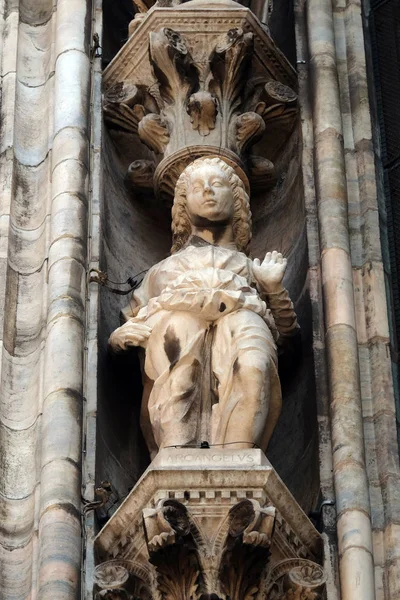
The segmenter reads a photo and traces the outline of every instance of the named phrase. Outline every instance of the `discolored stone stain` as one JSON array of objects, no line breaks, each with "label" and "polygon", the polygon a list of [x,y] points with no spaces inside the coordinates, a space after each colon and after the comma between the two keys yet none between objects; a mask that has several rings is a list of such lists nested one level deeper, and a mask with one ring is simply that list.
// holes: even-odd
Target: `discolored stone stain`
[{"label": "discolored stone stain", "polygon": [[178,361],[180,357],[181,349],[180,341],[176,335],[174,330],[172,326],[168,326],[168,327],[164,336],[164,349],[170,363],[170,372]]},{"label": "discolored stone stain", "polygon": [[221,302],[219,309],[219,312],[224,312],[226,310],[226,306],[225,303]]},{"label": "discolored stone stain", "polygon": [[236,358],[233,364],[233,374],[236,374],[240,371],[240,367],[239,360],[240,359]]}]

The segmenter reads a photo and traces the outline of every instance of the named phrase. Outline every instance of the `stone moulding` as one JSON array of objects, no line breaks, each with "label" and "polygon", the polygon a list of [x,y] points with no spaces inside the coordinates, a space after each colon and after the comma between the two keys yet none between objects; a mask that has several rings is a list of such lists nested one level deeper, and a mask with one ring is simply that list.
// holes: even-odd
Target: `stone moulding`
[{"label": "stone moulding", "polygon": [[137,138],[151,151],[153,158],[144,164],[136,160],[130,165],[128,177],[138,189],[154,189],[157,195],[167,201],[171,198],[177,178],[188,163],[201,156],[219,156],[227,159],[243,180],[245,171],[256,188],[274,183],[274,165],[268,157],[254,155],[252,148],[273,125],[274,145],[281,147],[292,131],[297,118],[296,73],[281,52],[276,48],[267,30],[249,10],[230,0],[223,0],[216,10],[215,5],[200,4],[194,0],[178,7],[165,8],[156,6],[143,15],[125,45],[104,72],[104,116],[110,128],[125,131],[132,135],[132,148]]},{"label": "stone moulding", "polygon": [[321,537],[259,450],[248,450],[237,453],[227,450],[187,450],[171,450],[162,451],[124,502],[96,538],[95,546],[97,555],[95,598],[122,599],[150,598],[156,600],[268,600],[320,600],[326,578],[320,565],[322,549]]}]

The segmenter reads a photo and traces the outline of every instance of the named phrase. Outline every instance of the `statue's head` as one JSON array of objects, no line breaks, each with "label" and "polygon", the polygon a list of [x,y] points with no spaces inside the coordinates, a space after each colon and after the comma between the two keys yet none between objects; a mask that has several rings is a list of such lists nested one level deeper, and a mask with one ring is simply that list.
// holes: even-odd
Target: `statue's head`
[{"label": "statue's head", "polygon": [[173,253],[181,249],[191,235],[193,226],[206,228],[210,227],[231,225],[238,250],[245,252],[251,239],[251,215],[248,196],[243,183],[232,167],[223,160],[216,158],[201,158],[196,160],[187,167],[180,176],[176,184],[174,202],[172,210],[172,221],[173,243],[171,251]]}]

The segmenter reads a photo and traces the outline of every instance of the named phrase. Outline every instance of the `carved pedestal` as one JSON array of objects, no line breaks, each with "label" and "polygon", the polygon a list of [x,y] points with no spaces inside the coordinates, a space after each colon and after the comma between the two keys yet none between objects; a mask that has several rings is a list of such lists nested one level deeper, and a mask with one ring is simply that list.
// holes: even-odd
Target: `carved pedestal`
[{"label": "carved pedestal", "polygon": [[316,600],[323,597],[324,573],[320,566],[322,547],[320,536],[260,450],[166,449],[161,451],[134,489],[98,535],[95,544],[98,562],[96,573],[96,597],[110,599],[199,600]]}]

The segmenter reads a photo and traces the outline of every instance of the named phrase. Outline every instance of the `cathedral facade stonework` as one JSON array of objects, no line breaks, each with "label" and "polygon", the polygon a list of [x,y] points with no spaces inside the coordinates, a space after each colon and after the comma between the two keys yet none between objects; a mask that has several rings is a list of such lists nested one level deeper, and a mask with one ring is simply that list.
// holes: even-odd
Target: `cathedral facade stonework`
[{"label": "cathedral facade stonework", "polygon": [[0,113],[0,600],[397,600],[400,596],[400,489],[392,322],[397,299],[381,255],[387,251],[380,179],[379,140],[374,129],[379,108],[370,73],[370,33],[362,24],[370,5],[351,0],[314,0],[287,2],[215,0],[111,2],[107,0],[0,0],[1,80]]}]

